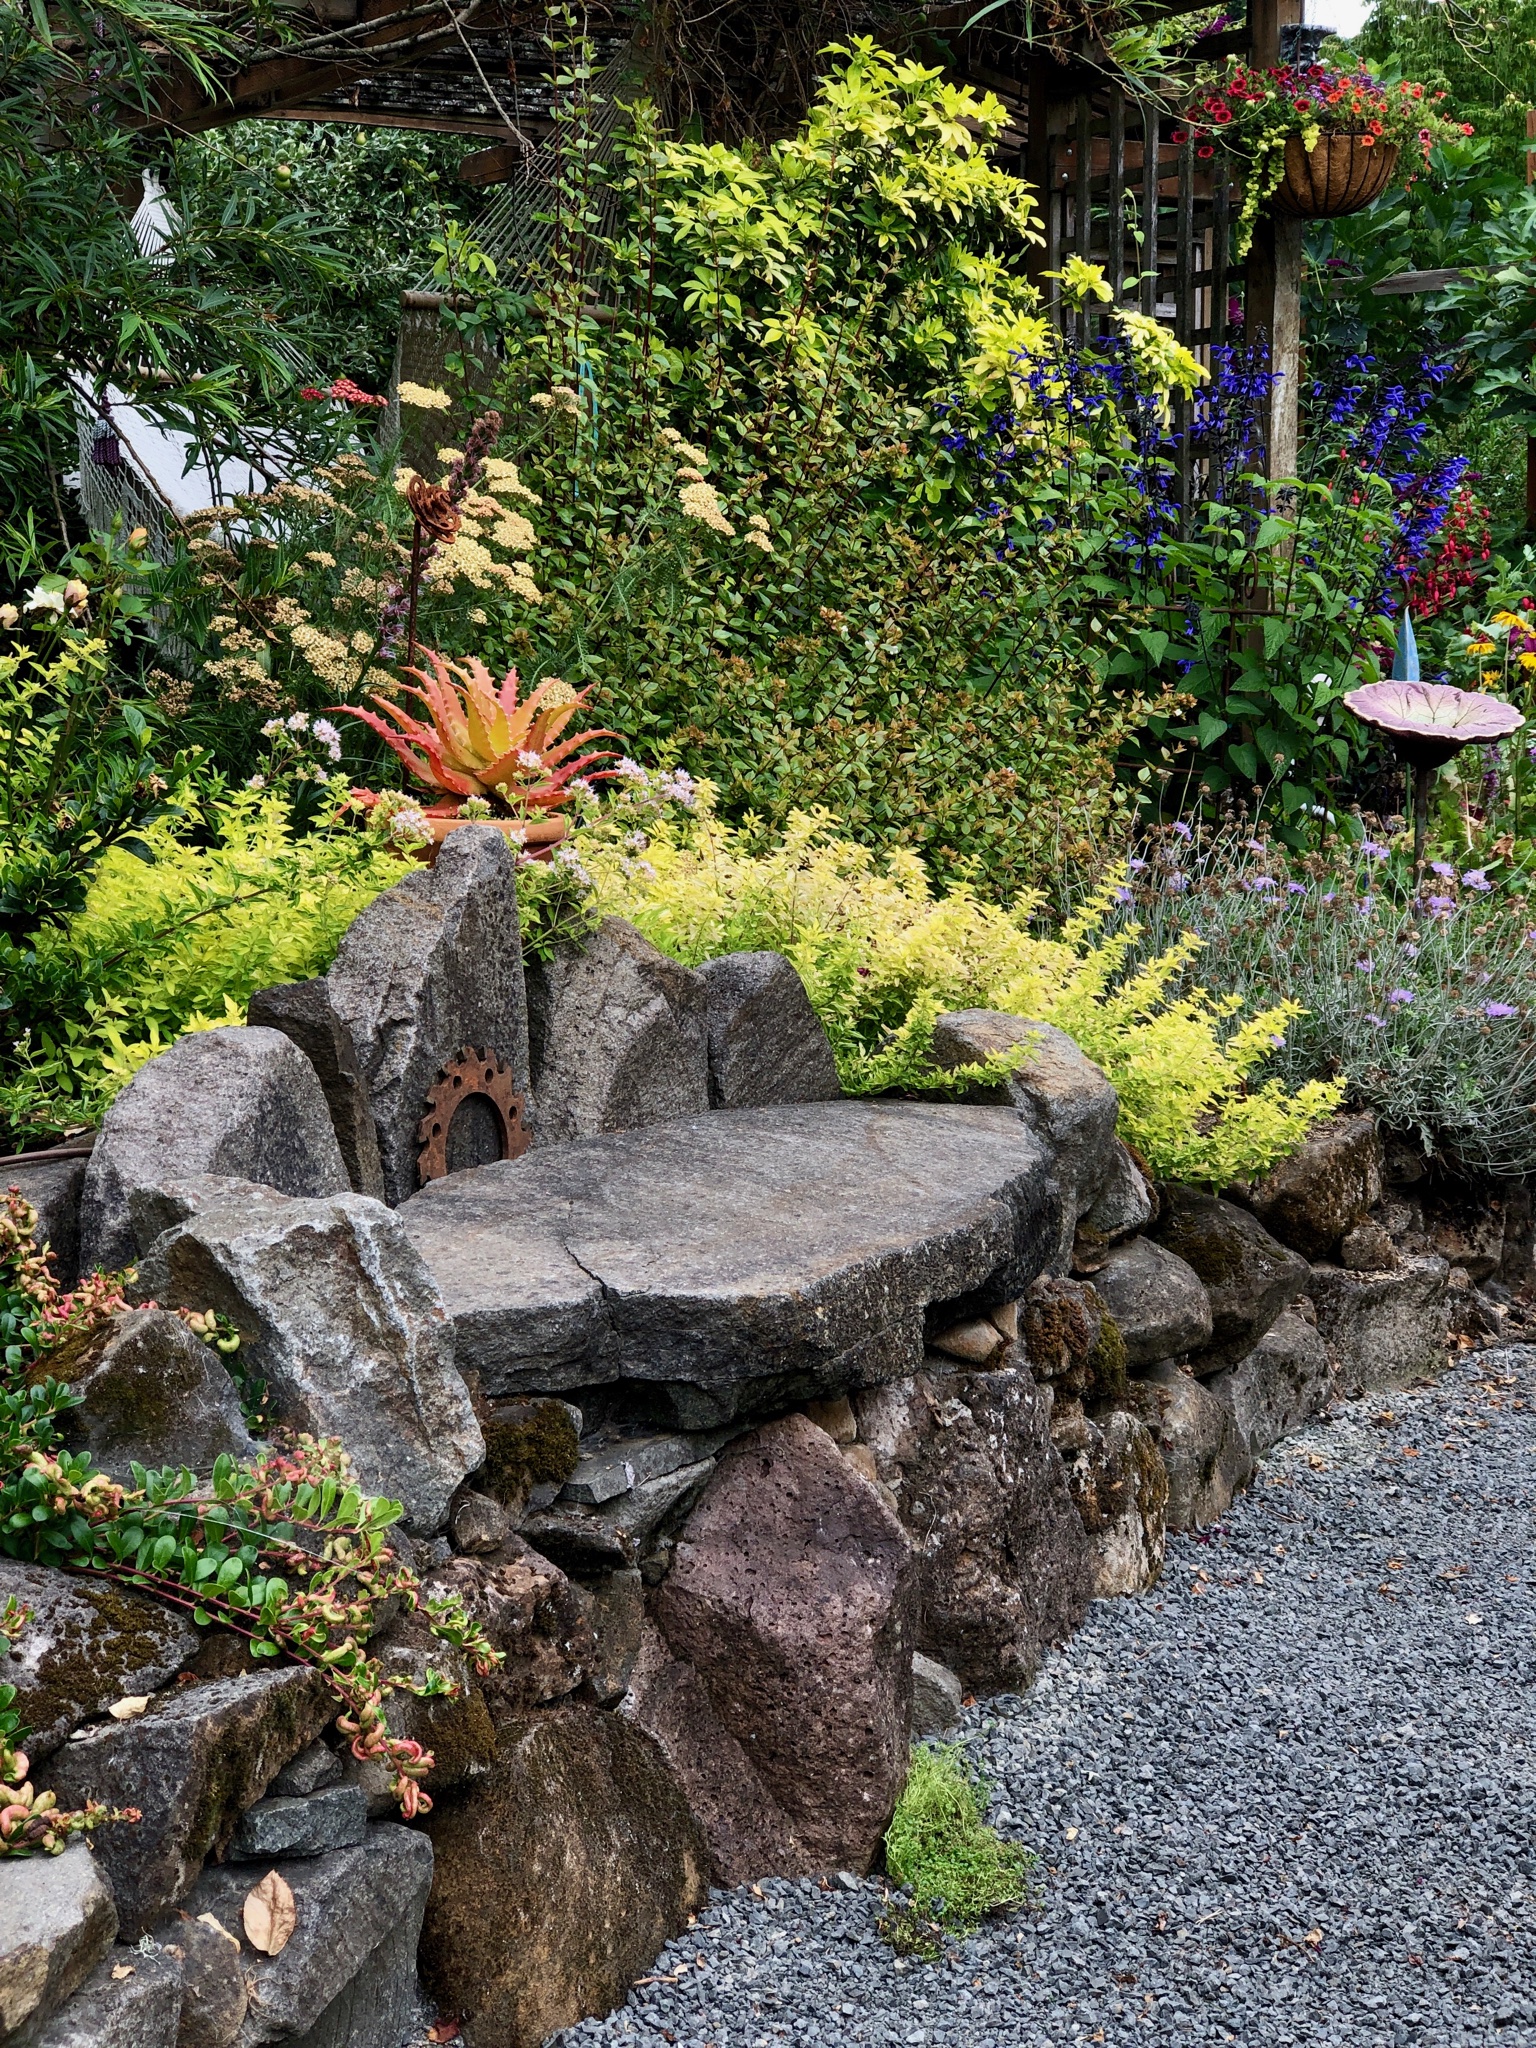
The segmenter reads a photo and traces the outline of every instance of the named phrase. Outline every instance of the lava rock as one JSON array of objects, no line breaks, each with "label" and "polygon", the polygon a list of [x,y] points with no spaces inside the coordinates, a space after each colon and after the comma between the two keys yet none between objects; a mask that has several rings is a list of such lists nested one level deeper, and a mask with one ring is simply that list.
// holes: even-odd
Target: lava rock
[{"label": "lava rock", "polygon": [[970,1296],[1014,1300],[1042,1267],[1057,1233],[1057,1198],[1047,1153],[1008,1110],[894,1102],[846,1102],[718,1112],[646,1130],[582,1140],[433,1184],[404,1207],[401,1220],[443,1290],[455,1323],[458,1356],[490,1395],[628,1379],[664,1382],[675,1409],[692,1393],[686,1427],[728,1422],[746,1397],[762,1408],[829,1396],[918,1368],[925,1312],[930,1304]]},{"label": "lava rock", "polygon": [[[529,1083],[527,1015],[514,863],[503,834],[489,826],[462,826],[444,841],[432,866],[417,869],[366,907],[349,927],[326,979],[332,1008],[356,1049],[373,1116],[387,1201],[398,1205],[420,1186],[418,1128],[441,1072],[469,1046],[498,1056],[510,1070],[514,1090],[526,1094]],[[457,1165],[457,1130],[449,1130],[449,1162]],[[454,1123],[466,1122],[465,1144],[475,1136],[462,1107]]]},{"label": "lava rock", "polygon": [[262,1795],[279,1770],[316,1736],[335,1711],[334,1700],[318,1672],[290,1667],[183,1688],[158,1696],[141,1717],[81,1731],[54,1759],[46,1778],[63,1806],[80,1807],[89,1799],[139,1808],[139,1822],[100,1830],[94,1849],[118,1900],[126,1939],[137,1939],[187,1889],[208,1851],[226,1847],[242,1811]]},{"label": "lava rock", "polygon": [[605,917],[597,932],[580,944],[566,944],[528,970],[529,1023],[536,1109],[536,1142],[541,1146],[683,1118],[709,1107],[708,996],[703,978],[660,952],[623,920]]},{"label": "lava rock", "polygon": [[958,1675],[938,1660],[917,1651],[913,1657],[913,1697],[911,1731],[914,1740],[943,1735],[958,1721],[962,1712],[964,1688]]},{"label": "lava rock", "polygon": [[1214,1523],[1227,1511],[1237,1490],[1251,1478],[1254,1462],[1240,1433],[1231,1405],[1169,1361],[1150,1369],[1143,1379],[1156,1420],[1155,1431],[1167,1477],[1166,1526],[1171,1530],[1186,1530]]},{"label": "lava rock", "polygon": [[178,1316],[152,1307],[112,1317],[80,1342],[59,1347],[50,1359],[50,1369],[81,1395],[81,1405],[61,1418],[61,1435],[70,1448],[88,1450],[95,1464],[120,1483],[131,1485],[134,1461],[146,1467],[185,1466],[206,1476],[221,1455],[246,1459],[255,1449],[242,1415],[238,1392],[217,1351],[197,1337]]},{"label": "lava rock", "polygon": [[1339,1263],[1348,1270],[1374,1272],[1395,1270],[1397,1263],[1397,1252],[1391,1236],[1381,1224],[1367,1219],[1345,1232],[1340,1242],[1338,1257]]},{"label": "lava rock", "polygon": [[1260,1455],[1326,1407],[1334,1385],[1326,1345],[1316,1329],[1294,1310],[1285,1311],[1249,1355],[1207,1381],[1209,1388],[1232,1407],[1239,1430],[1254,1456]]},{"label": "lava rock", "polygon": [[163,1954],[179,1966],[181,1981],[180,2020],[174,2035],[175,2048],[230,2048],[238,2039],[249,2006],[236,1920],[230,1926],[212,1924],[214,1916],[200,1918],[180,1911],[161,1922],[154,1932]]},{"label": "lava rock", "polygon": [[814,1867],[867,1869],[879,1846],[907,1769],[913,1613],[913,1554],[907,1535],[878,1494],[854,1473],[825,1434],[797,1413],[765,1425],[730,1447],[678,1542],[672,1568],[656,1599],[656,1617],[672,1651],[699,1673],[718,1719],[744,1750]]},{"label": "lava rock", "polygon": [[11,1596],[31,1611],[28,1623],[15,1634],[10,1656],[0,1659],[0,1682],[16,1687],[15,1709],[29,1733],[23,1746],[34,1768],[52,1756],[71,1733],[119,1698],[144,1696],[165,1686],[196,1657],[201,1637],[189,1618],[138,1592],[107,1582],[68,1575],[52,1568],[0,1557],[0,1609]]},{"label": "lava rock", "polygon": [[114,1270],[130,1264],[140,1253],[128,1207],[134,1190],[204,1173],[254,1181],[294,1196],[322,1196],[345,1191],[350,1185],[318,1078],[304,1055],[280,1032],[236,1026],[192,1033],[146,1064],[109,1107],[88,1163],[81,1208],[81,1270]]},{"label": "lava rock", "polygon": [[376,1202],[350,1192],[323,1200],[266,1201],[250,1210],[235,1196],[211,1204],[158,1239],[140,1269],[140,1288],[165,1305],[220,1309],[241,1330],[243,1365],[267,1384],[273,1419],[320,1437],[340,1437],[365,1491],[402,1500],[408,1530],[429,1534],[443,1524],[456,1487],[484,1460],[484,1445],[467,1390],[453,1363],[453,1331],[436,1287],[397,1218]]},{"label": "lava rock", "polygon": [[[1071,1448],[1061,1446],[1069,1487],[1088,1539],[1091,1593],[1095,1599],[1139,1593],[1159,1581],[1165,1560],[1170,1478],[1156,1439],[1140,1416],[1116,1407],[1082,1419]],[[1053,1438],[1061,1445],[1053,1416]]]},{"label": "lava rock", "polygon": [[368,1818],[366,1797],[354,1786],[339,1784],[305,1797],[270,1797],[260,1800],[242,1815],[227,1853],[232,1862],[272,1861],[285,1857],[310,1857],[361,1842]]},{"label": "lava rock", "polygon": [[1001,1353],[1005,1344],[1004,1336],[988,1318],[974,1318],[953,1325],[930,1340],[930,1348],[946,1357],[977,1365],[986,1365]]},{"label": "lava rock", "polygon": [[1251,1212],[1197,1189],[1174,1185],[1164,1189],[1155,1235],[1159,1244],[1185,1261],[1202,1281],[1209,1297],[1212,1317],[1211,1341],[1201,1351],[1196,1369],[1204,1374],[1235,1363],[1252,1349],[1291,1301],[1307,1290],[1308,1262],[1273,1238]]},{"label": "lava rock", "polygon": [[745,1884],[773,1872],[796,1874],[812,1870],[814,1862],[798,1843],[792,1821],[759,1776],[745,1746],[720,1720],[706,1684],[693,1667],[672,1653],[660,1631],[647,1621],[642,1627],[640,1647],[619,1712],[654,1741],[686,1798],[700,1831],[707,1875],[714,1884]]},{"label": "lava rock", "polygon": [[849,1398],[845,1394],[826,1401],[806,1402],[804,1410],[810,1420],[827,1433],[835,1443],[844,1446],[852,1444],[857,1438],[857,1424]]},{"label": "lava rock", "polygon": [[586,1672],[593,1696],[603,1705],[616,1703],[626,1694],[640,1649],[645,1622],[645,1591],[639,1570],[614,1571],[588,1589],[589,1617],[595,1645]]},{"label": "lava rock", "polygon": [[984,1009],[940,1015],[933,1030],[934,1064],[947,1068],[983,1062],[1022,1047],[1027,1049],[1008,1081],[997,1088],[979,1091],[972,1099],[1011,1103],[1050,1152],[1062,1191],[1062,1211],[1050,1270],[1068,1272],[1077,1219],[1090,1209],[1119,1163],[1114,1147],[1119,1098],[1109,1080],[1066,1034],[1055,1027]]},{"label": "lava rock", "polygon": [[1087,1544],[1049,1428],[1050,1399],[1020,1367],[988,1372],[944,1371],[936,1358],[922,1375],[858,1396],[859,1431],[917,1552],[915,1646],[953,1667],[967,1686],[977,1691],[1026,1690],[1046,1646],[1063,1640],[1082,1619],[1089,1595]]},{"label": "lava rock", "polygon": [[456,1498],[450,1517],[450,1537],[455,1551],[468,1555],[490,1554],[498,1551],[512,1532],[511,1520],[503,1506],[490,1496],[467,1489]]},{"label": "lava rock", "polygon": [[179,2030],[183,2004],[183,1972],[179,1958],[169,1954],[148,1954],[135,1949],[113,1948],[74,1994],[39,2030],[21,2036],[26,2048],[223,2048],[223,2044],[207,2043]]},{"label": "lava rock", "polygon": [[[297,1925],[287,1944],[274,1956],[263,1956],[242,1944],[250,2005],[240,2038],[241,2048],[263,2048],[271,2042],[301,2041],[304,2048],[393,2048],[411,2038],[416,2009],[416,1947],[433,1875],[433,1846],[423,1833],[389,1824],[369,1828],[363,1843],[313,1858],[284,1861],[273,1866],[293,1891]],[[256,1879],[249,1866],[208,1867],[186,1903],[193,1916],[209,1911],[232,1933],[241,1930],[243,1901]]]},{"label": "lava rock", "polygon": [[1127,1360],[1125,1340],[1114,1317],[1106,1312],[1104,1301],[1092,1283],[1044,1275],[1033,1283],[1022,1304],[1021,1330],[1031,1372],[1037,1381],[1050,1384],[1055,1395],[1102,1401],[1118,1399],[1125,1392]]},{"label": "lava rock", "polygon": [[697,971],[706,988],[709,1097],[712,1107],[730,1109],[837,1099],[842,1092],[832,1047],[794,966],[780,953],[767,951],[734,953],[703,962]]},{"label": "lava rock", "polygon": [[442,2006],[462,2016],[478,2048],[538,2048],[556,2029],[612,2007],[669,1935],[679,1931],[704,1898],[705,1853],[696,1823],[653,1742],[620,1715],[566,1706],[529,1716],[503,1732],[498,1762],[490,1775],[465,1794],[444,1795],[428,1822],[438,1861],[421,1949],[423,1980]]},{"label": "lava rock", "polygon": [[0,1188],[16,1187],[36,1214],[35,1241],[40,1247],[46,1245],[53,1254],[53,1276],[62,1288],[71,1289],[77,1284],[80,1268],[80,1212],[87,1162],[83,1157],[62,1158],[45,1151],[0,1170]]},{"label": "lava rock", "polygon": [[1443,1257],[1404,1257],[1393,1273],[1355,1273],[1321,1265],[1314,1268],[1308,1290],[1316,1308],[1318,1330],[1347,1392],[1401,1386],[1445,1369],[1448,1308],[1446,1296],[1448,1268]]},{"label": "lava rock", "polygon": [[1365,1217],[1382,1195],[1382,1150],[1372,1114],[1332,1117],[1313,1129],[1296,1152],[1278,1164],[1265,1179],[1245,1192],[1248,1205],[1271,1235],[1311,1261],[1333,1257],[1344,1234]]},{"label": "lava rock", "polygon": [[[1502,1207],[1484,1201],[1426,1206],[1425,1234],[1429,1251],[1445,1259],[1450,1266],[1463,1268],[1474,1285],[1499,1272],[1504,1253],[1505,1221]],[[1349,1259],[1340,1259],[1346,1267],[1352,1263]]]},{"label": "lava rock", "polygon": [[353,1191],[383,1200],[386,1193],[371,1103],[350,1031],[336,1012],[326,976],[258,991],[247,1006],[248,1024],[280,1031],[294,1042],[316,1071],[329,1111],[334,1131]]},{"label": "lava rock", "polygon": [[1119,1329],[1127,1366],[1134,1371],[1180,1355],[1203,1350],[1210,1342],[1213,1324],[1211,1300],[1198,1274],[1183,1258],[1150,1238],[1142,1237],[1112,1248],[1091,1283]]},{"label": "lava rock", "polygon": [[588,1603],[556,1564],[517,1536],[510,1536],[498,1557],[457,1557],[423,1575],[428,1593],[457,1597],[505,1659],[500,1667],[480,1681],[496,1720],[570,1696],[583,1682],[597,1655]]},{"label": "lava rock", "polygon": [[56,1857],[0,1858],[0,2039],[7,2040],[23,2027],[36,2028],[66,2002],[111,1948],[119,1925],[112,1890],[85,1842],[77,1840]]}]

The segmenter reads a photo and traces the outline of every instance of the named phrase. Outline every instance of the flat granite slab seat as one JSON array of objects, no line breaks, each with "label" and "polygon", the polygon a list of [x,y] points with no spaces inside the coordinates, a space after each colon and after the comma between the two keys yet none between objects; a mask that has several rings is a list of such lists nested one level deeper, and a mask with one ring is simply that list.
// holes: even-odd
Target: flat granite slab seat
[{"label": "flat granite slab seat", "polygon": [[995,1303],[1018,1297],[1048,1260],[1061,1202],[1049,1152],[1010,1108],[879,1102],[822,1102],[723,1112],[563,1144],[432,1182],[397,1212],[442,1291],[455,1324],[455,1362],[478,1372],[487,1395],[568,1389],[625,1379],[665,1383],[685,1427],[729,1419],[738,1410],[874,1385],[919,1369],[926,1307],[976,1293]]}]

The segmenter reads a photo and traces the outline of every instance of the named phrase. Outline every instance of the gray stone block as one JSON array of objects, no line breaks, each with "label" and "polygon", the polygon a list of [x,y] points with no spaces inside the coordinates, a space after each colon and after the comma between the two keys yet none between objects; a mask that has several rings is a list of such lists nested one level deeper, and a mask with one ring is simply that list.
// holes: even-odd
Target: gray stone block
[{"label": "gray stone block", "polygon": [[148,1467],[185,1466],[206,1476],[220,1455],[247,1458],[255,1448],[243,1419],[237,1390],[217,1351],[194,1334],[179,1317],[158,1309],[142,1309],[112,1318],[81,1345],[60,1349],[52,1369],[82,1396],[82,1405],[62,1418],[61,1431],[69,1447],[89,1451],[95,1464],[122,1484],[131,1484],[131,1464],[136,1461]]},{"label": "gray stone block", "polygon": [[718,1426],[734,1417],[744,1392],[760,1407],[835,1394],[917,1370],[929,1305],[979,1294],[998,1303],[1017,1298],[1045,1262],[1058,1235],[1059,1199],[1047,1151],[1009,1109],[886,1102],[846,1102],[715,1113],[664,1126],[581,1141],[434,1183],[404,1207],[400,1219],[441,1287],[455,1324],[457,1358],[491,1396],[631,1379],[664,1382],[686,1427]]},{"label": "gray stone block", "polygon": [[599,1506],[647,1483],[714,1456],[734,1432],[730,1429],[692,1433],[617,1434],[606,1438],[589,1439],[573,1474],[562,1489],[561,1499],[589,1506]]},{"label": "gray stone block", "polygon": [[240,2033],[248,2003],[238,1936],[233,1928],[222,1928],[182,1912],[170,1915],[155,1932],[163,1954],[179,1966],[181,1975],[181,2008],[175,2048],[232,2048]]},{"label": "gray stone block", "polygon": [[134,1190],[205,1172],[257,1181],[292,1195],[326,1195],[350,1186],[318,1078],[298,1047],[278,1032],[241,1026],[190,1034],[147,1064],[109,1107],[87,1168],[81,1210],[81,1270],[114,1270],[131,1263],[138,1253],[128,1206]]},{"label": "gray stone block", "polygon": [[1348,1393],[1400,1386],[1443,1371],[1447,1362],[1446,1335],[1449,1312],[1447,1289],[1449,1269],[1443,1257],[1402,1257],[1398,1270],[1388,1273],[1358,1273],[1322,1265],[1313,1268],[1308,1290],[1316,1308],[1318,1329]]},{"label": "gray stone block", "polygon": [[[251,1995],[240,2048],[262,2048],[274,2041],[301,2048],[398,2048],[411,2034],[416,2011],[415,1951],[432,1879],[433,1846],[424,1834],[386,1823],[369,1828],[363,1843],[313,1858],[279,1861],[274,1866],[293,1892],[298,1921],[291,1939],[277,1955],[265,1958],[245,1945],[244,1962]],[[206,1868],[185,1905],[192,1915],[209,1912],[238,1934],[244,1898],[258,1877],[249,1865]]]},{"label": "gray stone block", "polygon": [[181,1963],[170,1954],[145,1954],[137,1949],[114,1947],[61,2009],[35,2033],[24,2034],[25,2048],[202,2048],[179,2034],[183,1989]]},{"label": "gray stone block", "polygon": [[16,1710],[30,1731],[24,1747],[34,1769],[51,1756],[72,1732],[120,1697],[150,1694],[165,1686],[195,1658],[201,1637],[190,1618],[140,1593],[105,1582],[68,1575],[52,1568],[0,1557],[0,1608],[9,1595],[31,1610],[31,1619],[15,1638],[10,1656],[0,1659],[0,1681],[17,1687]]},{"label": "gray stone block", "polygon": [[325,1096],[337,1141],[354,1191],[383,1200],[385,1188],[371,1103],[350,1032],[336,1012],[327,978],[321,977],[266,989],[252,996],[246,1017],[249,1024],[280,1031],[298,1046],[315,1070]]},{"label": "gray stone block", "polygon": [[286,1857],[309,1857],[360,1843],[368,1822],[368,1800],[357,1786],[338,1784],[305,1797],[269,1797],[248,1808],[241,1818],[228,1852],[231,1862],[273,1861]]},{"label": "gray stone block", "polygon": [[59,1158],[44,1151],[32,1159],[0,1168],[0,1188],[16,1187],[37,1214],[36,1242],[47,1245],[54,1255],[53,1273],[65,1289],[75,1286],[80,1271],[80,1209],[87,1163],[85,1157]]},{"label": "gray stone block", "polygon": [[709,1092],[712,1107],[730,1109],[837,1099],[842,1092],[832,1048],[795,968],[781,953],[766,951],[733,953],[703,962],[697,970],[706,989]]},{"label": "gray stone block", "polygon": [[1186,1261],[1148,1238],[1135,1238],[1110,1250],[1103,1264],[1092,1274],[1092,1284],[1118,1326],[1125,1343],[1126,1360],[1132,1370],[1203,1348],[1209,1344],[1212,1328],[1211,1304],[1205,1287]]},{"label": "gray stone block", "polygon": [[660,952],[623,920],[609,918],[581,945],[567,945],[528,971],[529,1022],[535,1104],[535,1142],[539,1146],[675,1120],[710,1107],[706,988],[701,977]]},{"label": "gray stone block", "polygon": [[1273,1237],[1251,1212],[1196,1188],[1176,1185],[1163,1188],[1160,1211],[1153,1233],[1158,1243],[1186,1262],[1203,1282],[1210,1300],[1212,1335],[1194,1370],[1203,1374],[1237,1362],[1258,1343],[1288,1303],[1307,1290],[1308,1262]]},{"label": "gray stone block", "polygon": [[456,1487],[484,1458],[484,1443],[463,1381],[454,1366],[454,1337],[438,1289],[395,1214],[368,1198],[348,1192],[322,1200],[263,1200],[249,1207],[237,1193],[215,1200],[158,1239],[140,1269],[140,1288],[165,1305],[220,1308],[240,1327],[244,1366],[267,1384],[273,1420],[344,1443],[364,1490],[402,1500],[409,1529],[427,1535],[442,1525]]},{"label": "gray stone block", "polygon": [[79,1840],[57,1857],[0,1858],[0,2039],[25,2044],[89,1976],[112,1945],[119,1924],[112,1891],[93,1853]]},{"label": "gray stone block", "polygon": [[1167,1475],[1166,1527],[1171,1530],[1185,1530],[1213,1523],[1229,1509],[1234,1493],[1252,1477],[1253,1462],[1229,1404],[1169,1360],[1150,1369],[1141,1383],[1148,1389],[1155,1415],[1154,1429]]},{"label": "gray stone block", "polygon": [[1240,1431],[1256,1457],[1296,1430],[1327,1405],[1334,1381],[1325,1343],[1318,1331],[1294,1310],[1286,1310],[1247,1357],[1208,1380],[1207,1385],[1232,1407]]},{"label": "gray stone block", "polygon": [[317,1735],[336,1709],[325,1680],[309,1669],[286,1667],[174,1690],[157,1697],[142,1717],[83,1730],[56,1755],[45,1777],[63,1804],[78,1808],[89,1799],[139,1808],[139,1822],[99,1830],[94,1849],[117,1898],[127,1940],[141,1936],[189,1886],[206,1855],[227,1843],[242,1810],[262,1795],[279,1770]]},{"label": "gray stone block", "polygon": [[418,1128],[427,1108],[427,1095],[445,1067],[469,1046],[495,1053],[510,1069],[515,1091],[528,1089],[527,1012],[513,859],[500,831],[471,825],[449,835],[431,868],[421,868],[374,900],[350,926],[327,977],[331,1005],[354,1044],[372,1108],[387,1201],[398,1205],[420,1186]]},{"label": "gray stone block", "polygon": [[1332,1117],[1312,1130],[1297,1151],[1245,1194],[1258,1219],[1275,1237],[1309,1259],[1333,1258],[1343,1235],[1361,1220],[1380,1198],[1382,1189],[1382,1150],[1373,1114]]},{"label": "gray stone block", "polygon": [[342,1759],[322,1740],[317,1740],[286,1765],[273,1782],[271,1789],[273,1796],[303,1798],[340,1782],[343,1771]]},{"label": "gray stone block", "polygon": [[941,1662],[920,1652],[915,1652],[912,1661],[912,1711],[911,1732],[914,1740],[941,1735],[954,1726],[963,1709],[963,1687],[958,1675]]}]

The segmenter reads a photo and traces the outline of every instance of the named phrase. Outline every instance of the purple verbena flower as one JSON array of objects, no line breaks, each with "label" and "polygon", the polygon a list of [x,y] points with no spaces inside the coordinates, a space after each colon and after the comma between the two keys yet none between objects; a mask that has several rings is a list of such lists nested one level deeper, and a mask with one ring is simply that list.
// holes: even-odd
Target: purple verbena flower
[{"label": "purple verbena flower", "polygon": [[1512,1018],[1519,1014],[1516,1007],[1511,1005],[1497,1002],[1490,1002],[1483,1005],[1485,1017],[1491,1020]]},{"label": "purple verbena flower", "polygon": [[1462,873],[1461,880],[1463,885],[1481,893],[1491,892],[1493,885],[1488,880],[1483,869],[1474,869]]},{"label": "purple verbena flower", "polygon": [[1414,992],[1400,988],[1389,991],[1387,999],[1389,1004],[1397,1006],[1411,1004],[1414,999]]}]

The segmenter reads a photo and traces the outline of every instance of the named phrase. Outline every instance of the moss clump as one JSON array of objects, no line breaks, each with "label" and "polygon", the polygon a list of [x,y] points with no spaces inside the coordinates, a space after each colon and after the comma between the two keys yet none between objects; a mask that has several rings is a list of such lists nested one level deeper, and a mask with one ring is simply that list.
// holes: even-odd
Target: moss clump
[{"label": "moss clump", "polygon": [[520,1507],[534,1485],[564,1482],[574,1469],[579,1457],[579,1439],[569,1411],[561,1402],[552,1399],[510,1404],[493,1411],[482,1425],[487,1452],[482,1482],[487,1492],[504,1505]]},{"label": "moss clump", "polygon": [[987,1914],[1028,1901],[1030,1873],[1038,1860],[1021,1845],[1006,1843],[985,1822],[986,1784],[965,1760],[963,1745],[915,1748],[907,1779],[885,1837],[887,1870],[912,1893],[912,1912],[894,1915],[886,1938],[913,1953],[926,1953],[920,1942],[923,1924],[960,1935],[973,1931]]},{"label": "moss clump", "polygon": [[1093,1398],[1117,1402],[1125,1396],[1128,1382],[1128,1359],[1123,1335],[1116,1320],[1106,1309],[1102,1315],[1098,1340],[1087,1360],[1088,1385],[1085,1392]]}]

